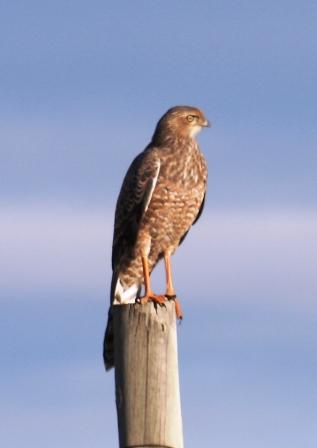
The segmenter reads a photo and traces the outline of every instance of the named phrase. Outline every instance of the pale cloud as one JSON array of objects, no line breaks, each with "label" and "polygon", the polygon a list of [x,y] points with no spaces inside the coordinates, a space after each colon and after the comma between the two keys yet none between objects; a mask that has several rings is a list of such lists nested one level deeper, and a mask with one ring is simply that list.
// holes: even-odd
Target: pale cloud
[{"label": "pale cloud", "polygon": [[315,270],[317,263],[317,211],[303,210],[229,210],[214,212],[204,218],[203,222],[193,229],[193,234],[186,244],[181,254],[176,255],[182,260],[181,265],[183,277],[182,282],[184,289],[189,288],[192,279],[200,279],[196,284],[197,290],[206,296],[206,291],[210,291],[210,297],[226,297],[233,300],[265,298],[267,300],[282,300],[293,298],[306,301],[315,300],[317,289]]},{"label": "pale cloud", "polygon": [[[313,209],[274,210],[238,209],[225,209],[206,213],[194,227],[174,258],[175,281],[180,297],[196,296],[200,299],[239,301],[264,299],[282,301],[292,299],[307,303],[314,303],[317,290],[315,271],[317,263],[317,211]],[[42,206],[3,206],[0,211],[1,231],[0,239],[1,251],[0,265],[2,290],[8,295],[48,290],[89,291],[90,300],[94,297],[98,298],[107,290],[110,279],[110,265],[113,219],[113,211],[106,207],[89,208],[52,206]],[[154,283],[162,285],[163,280],[161,268],[154,274]]]},{"label": "pale cloud", "polygon": [[0,267],[2,272],[1,282],[5,290],[22,291],[26,289],[49,288],[59,289],[64,288],[79,289],[86,288],[95,288],[105,284],[105,275],[109,267],[112,225],[110,215],[100,209],[81,209],[69,207],[21,206],[1,207],[0,217],[2,228],[0,239],[1,253]]}]

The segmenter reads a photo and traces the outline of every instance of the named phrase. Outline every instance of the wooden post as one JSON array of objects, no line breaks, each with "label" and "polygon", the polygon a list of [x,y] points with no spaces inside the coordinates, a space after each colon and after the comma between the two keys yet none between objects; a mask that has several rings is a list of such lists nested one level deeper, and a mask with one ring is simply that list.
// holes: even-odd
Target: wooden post
[{"label": "wooden post", "polygon": [[114,332],[116,399],[118,420],[120,448],[183,448],[182,421],[181,414],[178,367],[177,341],[175,307],[174,302],[166,302],[166,307],[157,306],[155,310],[154,303],[113,306],[114,318]]}]

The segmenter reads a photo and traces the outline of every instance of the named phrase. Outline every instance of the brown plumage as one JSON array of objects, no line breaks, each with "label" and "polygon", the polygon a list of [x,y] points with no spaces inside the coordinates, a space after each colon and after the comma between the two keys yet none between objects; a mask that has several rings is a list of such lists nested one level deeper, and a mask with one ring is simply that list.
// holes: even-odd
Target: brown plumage
[{"label": "brown plumage", "polygon": [[[158,122],[150,144],[133,161],[124,179],[117,203],[115,217],[112,258],[113,273],[111,291],[111,305],[134,302],[139,297],[143,284],[145,288],[144,296],[140,300],[141,304],[148,301],[162,302],[168,298],[176,298],[171,276],[170,257],[186,236],[190,228],[198,219],[202,211],[206,192],[207,170],[206,162],[195,139],[196,134],[209,123],[200,109],[187,106],[177,106],[168,110]],[[166,271],[166,290],[164,295],[153,294],[150,283],[150,273],[161,258],[164,258]],[[111,306],[104,343],[104,359],[107,370],[113,366],[113,336]],[[176,300],[176,314],[181,317],[180,305]]]}]

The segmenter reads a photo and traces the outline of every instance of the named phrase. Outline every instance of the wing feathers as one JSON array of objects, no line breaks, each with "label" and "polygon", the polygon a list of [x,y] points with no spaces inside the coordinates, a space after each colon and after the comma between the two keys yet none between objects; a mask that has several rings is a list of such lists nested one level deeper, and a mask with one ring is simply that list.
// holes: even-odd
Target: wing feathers
[{"label": "wing feathers", "polygon": [[159,175],[160,169],[160,162],[159,158],[156,164],[156,170],[153,177],[150,178],[147,184],[145,193],[144,198],[144,213],[146,212],[150,203]]},{"label": "wing feathers", "polygon": [[135,243],[136,238],[140,222],[149,205],[159,176],[160,168],[160,160],[154,148],[149,151],[142,152],[132,163],[125,177],[119,196],[116,207],[112,259],[112,268],[115,269],[123,254],[132,249]]}]

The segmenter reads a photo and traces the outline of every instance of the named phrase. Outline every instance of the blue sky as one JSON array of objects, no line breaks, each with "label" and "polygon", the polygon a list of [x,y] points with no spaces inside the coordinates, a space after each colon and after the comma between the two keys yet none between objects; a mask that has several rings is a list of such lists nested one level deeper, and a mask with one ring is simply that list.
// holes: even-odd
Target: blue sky
[{"label": "blue sky", "polygon": [[[175,257],[174,266],[177,288],[186,317],[179,329],[181,383],[186,446],[248,447],[314,447],[317,436],[315,425],[317,414],[316,377],[317,319],[315,267],[317,263],[317,177],[316,84],[317,71],[316,30],[317,8],[316,2],[194,1],[75,2],[58,0],[53,3],[36,1],[7,3],[0,6],[0,194],[1,342],[1,441],[6,446],[86,447],[117,446],[113,375],[103,373],[101,348],[108,298],[113,211],[123,175],[133,157],[147,145],[159,117],[173,104],[191,104],[202,108],[214,126],[198,137],[209,164],[209,189],[205,214]],[[162,288],[162,267],[153,275],[156,289]]]}]

